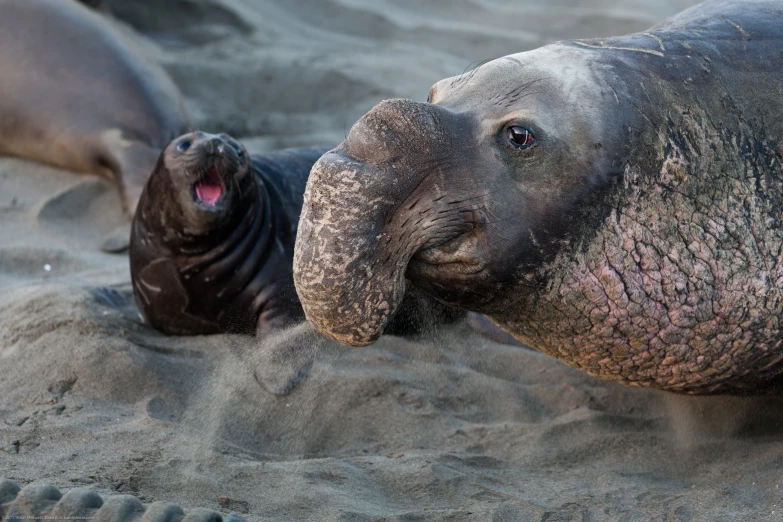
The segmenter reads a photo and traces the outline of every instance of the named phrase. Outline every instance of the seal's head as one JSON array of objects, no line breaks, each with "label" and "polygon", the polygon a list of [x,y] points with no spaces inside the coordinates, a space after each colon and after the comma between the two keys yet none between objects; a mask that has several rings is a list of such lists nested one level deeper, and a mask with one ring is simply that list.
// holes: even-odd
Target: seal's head
[{"label": "seal's head", "polygon": [[[259,185],[251,167],[251,161],[244,147],[230,136],[193,132],[172,140],[160,154],[155,168],[143,190],[133,220],[130,247],[130,267],[136,300],[140,310],[149,323],[166,333],[181,334],[192,333],[207,334],[225,330],[226,326],[220,323],[220,315],[236,297],[236,292],[224,291],[228,278],[217,277],[227,264],[215,263],[216,258],[225,261],[225,253],[233,249],[244,255],[236,242],[247,237],[247,229],[264,221],[256,219],[260,208]],[[256,323],[252,313],[242,319],[245,326]]]},{"label": "seal's head", "polygon": [[309,180],[296,244],[294,272],[297,290],[308,317],[324,334],[348,345],[364,345],[376,339],[401,302],[408,281],[444,303],[491,315],[528,288],[541,284],[539,268],[554,257],[564,243],[577,240],[604,210],[594,203],[622,176],[623,165],[615,161],[622,131],[615,94],[603,80],[601,64],[588,64],[582,51],[564,46],[552,46],[491,61],[466,75],[441,81],[431,89],[428,103],[392,99],[379,104],[354,125],[346,141],[316,162]]},{"label": "seal's head", "polygon": [[178,242],[192,238],[198,238],[230,224],[231,218],[240,212],[239,206],[253,188],[250,158],[244,146],[226,134],[214,135],[198,131],[183,135],[170,142],[161,154],[140,201],[140,211],[148,225],[155,221],[162,225],[159,229],[164,240]]}]

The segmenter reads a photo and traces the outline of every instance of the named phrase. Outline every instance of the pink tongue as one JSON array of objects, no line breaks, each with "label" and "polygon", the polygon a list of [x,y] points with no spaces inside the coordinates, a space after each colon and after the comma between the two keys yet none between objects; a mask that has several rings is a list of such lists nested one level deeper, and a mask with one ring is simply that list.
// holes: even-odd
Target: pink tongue
[{"label": "pink tongue", "polygon": [[196,192],[199,199],[203,202],[210,205],[215,205],[221,194],[222,190],[220,186],[200,184],[196,188]]},{"label": "pink tongue", "polygon": [[196,194],[200,201],[206,204],[214,206],[222,194],[223,188],[222,180],[216,172],[210,171],[195,187]]}]

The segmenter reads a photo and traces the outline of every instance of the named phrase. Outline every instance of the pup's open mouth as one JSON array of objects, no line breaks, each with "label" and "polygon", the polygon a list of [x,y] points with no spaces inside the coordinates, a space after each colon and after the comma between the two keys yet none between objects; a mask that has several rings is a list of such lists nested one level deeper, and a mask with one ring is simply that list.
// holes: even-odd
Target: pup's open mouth
[{"label": "pup's open mouth", "polygon": [[224,192],[225,186],[224,182],[215,168],[210,168],[194,186],[195,193],[198,201],[207,206],[214,207]]}]

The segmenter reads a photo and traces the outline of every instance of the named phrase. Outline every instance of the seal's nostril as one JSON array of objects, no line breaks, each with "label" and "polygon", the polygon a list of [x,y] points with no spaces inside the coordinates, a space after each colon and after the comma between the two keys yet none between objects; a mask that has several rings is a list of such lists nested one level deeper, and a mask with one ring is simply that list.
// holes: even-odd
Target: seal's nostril
[{"label": "seal's nostril", "polygon": [[211,137],[205,144],[205,150],[207,154],[223,156],[225,152],[225,142],[218,137]]},{"label": "seal's nostril", "polygon": [[433,137],[438,129],[444,110],[437,105],[420,103],[402,99],[393,99],[381,102],[354,124],[344,143],[345,150],[349,155],[362,162],[381,164],[394,161],[401,156],[409,156],[416,149],[429,149],[433,144]]}]

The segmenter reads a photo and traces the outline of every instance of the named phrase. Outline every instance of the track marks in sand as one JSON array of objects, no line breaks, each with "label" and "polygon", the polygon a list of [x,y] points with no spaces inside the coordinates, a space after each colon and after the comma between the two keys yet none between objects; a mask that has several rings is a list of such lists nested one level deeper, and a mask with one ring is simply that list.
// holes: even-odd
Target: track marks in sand
[{"label": "track marks in sand", "polygon": [[113,230],[123,225],[130,229],[129,221],[122,211],[122,204],[117,189],[106,182],[96,178],[88,178],[42,201],[36,211],[36,220],[39,227],[65,245],[72,248],[95,250],[99,247],[103,237]]}]

